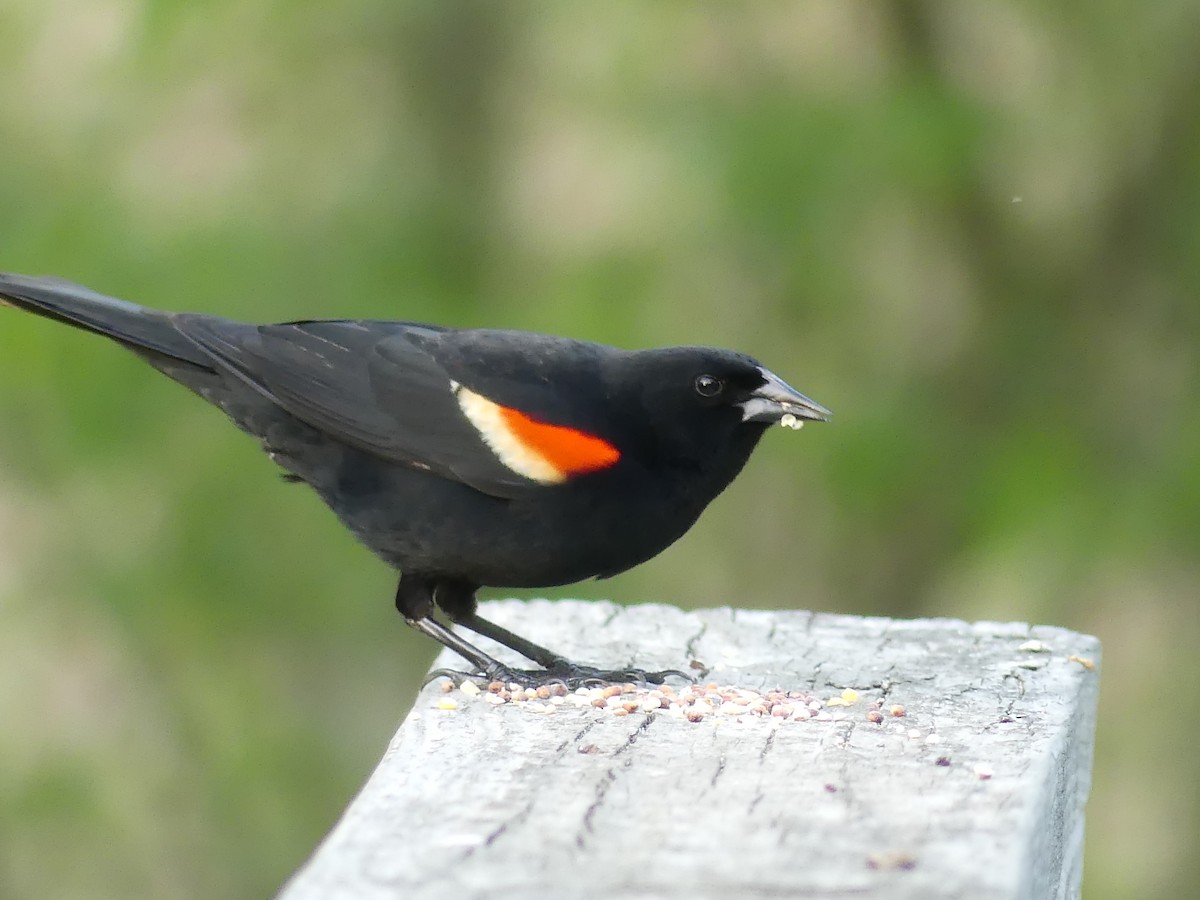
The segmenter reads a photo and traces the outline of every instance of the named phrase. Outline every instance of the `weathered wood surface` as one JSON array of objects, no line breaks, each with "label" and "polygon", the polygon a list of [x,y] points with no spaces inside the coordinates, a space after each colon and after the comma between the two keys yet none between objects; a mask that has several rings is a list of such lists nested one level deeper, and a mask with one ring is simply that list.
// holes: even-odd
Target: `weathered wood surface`
[{"label": "weathered wood surface", "polygon": [[[684,667],[693,658],[712,667],[706,680],[756,689],[799,689],[827,699],[853,688],[860,700],[808,721],[714,714],[697,723],[666,711],[617,715],[609,710],[563,704],[552,715],[526,704],[495,705],[430,685],[421,694],[367,785],[316,853],[282,890],[285,900],[469,898],[820,898],[1068,898],[1080,895],[1084,805],[1089,787],[1099,671],[1098,640],[1058,628],[945,620],[902,621],[781,611],[705,610],[688,613],[658,604],[625,608],[596,602],[505,601],[486,604],[485,615],[578,659],[607,666]],[[884,722],[867,721],[868,702],[884,699]],[[454,666],[457,658],[444,652],[435,665]],[[892,703],[906,707],[903,719],[890,716]]]}]

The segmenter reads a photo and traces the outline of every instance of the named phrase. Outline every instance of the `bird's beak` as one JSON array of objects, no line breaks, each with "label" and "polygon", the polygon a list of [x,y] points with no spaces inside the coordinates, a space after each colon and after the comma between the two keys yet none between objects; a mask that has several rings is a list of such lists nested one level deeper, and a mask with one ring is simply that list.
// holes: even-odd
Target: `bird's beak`
[{"label": "bird's beak", "polygon": [[777,376],[764,368],[759,368],[765,383],[756,388],[745,401],[739,404],[743,411],[742,422],[778,422],[788,427],[799,429],[805,420],[828,421],[831,416],[829,411],[797,391]]}]

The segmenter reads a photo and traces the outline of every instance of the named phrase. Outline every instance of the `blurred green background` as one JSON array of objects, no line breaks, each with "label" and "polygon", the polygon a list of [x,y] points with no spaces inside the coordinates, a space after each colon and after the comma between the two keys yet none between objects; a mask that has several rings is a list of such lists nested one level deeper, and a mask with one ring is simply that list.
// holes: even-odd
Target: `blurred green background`
[{"label": "blurred green background", "polygon": [[[1037,621],[1094,633],[1104,639],[1104,688],[1085,868],[1087,898],[1180,898],[1200,894],[1200,727],[1186,713],[1200,688],[1200,345],[1200,7],[1192,0],[1131,4],[1062,2],[522,3],[8,0],[0,9],[0,269],[64,276],[148,305],[263,320],[357,315],[526,328],[633,346],[712,342],[750,352],[836,413],[833,425],[770,434],[742,477],[679,545],[630,574],[550,593],[620,600]],[[273,466],[214,410],[104,340],[0,308],[0,894],[6,898],[245,897],[269,895],[317,844],[382,752],[435,651],[393,612],[393,575],[354,542],[312,494],[281,482]]]}]

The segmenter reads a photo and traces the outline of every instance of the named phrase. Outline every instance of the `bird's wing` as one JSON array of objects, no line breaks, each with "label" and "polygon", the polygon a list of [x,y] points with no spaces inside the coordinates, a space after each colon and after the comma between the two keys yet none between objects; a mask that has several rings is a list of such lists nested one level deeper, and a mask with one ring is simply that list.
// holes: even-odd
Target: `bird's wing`
[{"label": "bird's wing", "polygon": [[384,459],[437,474],[497,497],[515,498],[565,482],[572,476],[613,464],[620,455],[611,445],[581,432],[540,421],[514,408],[503,406],[456,380],[430,351],[442,329],[398,322],[312,321],[262,326],[246,325],[210,316],[175,316],[177,328],[227,370],[307,424],[336,439]]}]

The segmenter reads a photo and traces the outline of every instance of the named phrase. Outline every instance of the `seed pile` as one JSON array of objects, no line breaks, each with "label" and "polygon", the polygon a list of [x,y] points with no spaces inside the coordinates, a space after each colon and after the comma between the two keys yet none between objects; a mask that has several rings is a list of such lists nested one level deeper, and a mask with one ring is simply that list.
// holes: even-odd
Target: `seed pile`
[{"label": "seed pile", "polygon": [[[698,723],[712,717],[739,717],[768,718],[787,721],[840,721],[856,716],[850,709],[859,706],[861,699],[857,691],[847,688],[838,695],[822,700],[807,692],[776,690],[763,692],[709,682],[703,685],[689,685],[677,690],[670,685],[642,686],[631,683],[578,688],[573,691],[561,684],[527,688],[515,683],[494,682],[482,687],[469,679],[456,685],[450,681],[442,682],[441,689],[445,696],[437,703],[438,709],[458,709],[459,702],[452,694],[497,705],[518,704],[530,711],[553,714],[561,707],[602,709],[616,716],[653,712]],[[889,718],[900,718],[906,715],[905,707],[875,700],[862,704],[866,720],[878,724]]]}]

